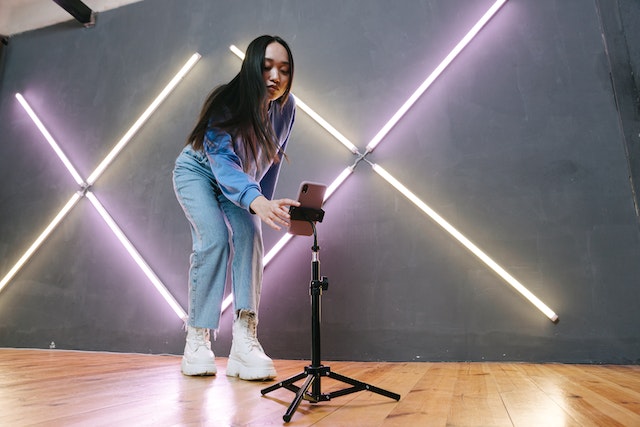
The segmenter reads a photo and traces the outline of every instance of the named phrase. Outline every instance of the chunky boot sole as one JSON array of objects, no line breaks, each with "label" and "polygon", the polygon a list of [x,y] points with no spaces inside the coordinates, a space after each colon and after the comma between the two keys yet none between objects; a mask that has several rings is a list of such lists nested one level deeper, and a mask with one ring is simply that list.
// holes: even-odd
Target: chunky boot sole
[{"label": "chunky boot sole", "polygon": [[232,377],[237,377],[243,380],[263,380],[272,379],[277,376],[276,370],[273,366],[255,367],[247,366],[238,360],[230,357],[228,360],[226,375]]},{"label": "chunky boot sole", "polygon": [[181,370],[184,375],[191,376],[206,376],[214,375],[218,372],[215,363],[199,363],[201,364],[194,363],[190,363],[183,357],[181,364]]}]

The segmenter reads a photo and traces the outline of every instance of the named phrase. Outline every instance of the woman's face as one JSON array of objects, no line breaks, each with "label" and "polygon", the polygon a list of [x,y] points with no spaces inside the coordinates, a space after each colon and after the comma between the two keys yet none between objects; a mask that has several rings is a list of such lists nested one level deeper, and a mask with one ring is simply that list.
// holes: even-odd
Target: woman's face
[{"label": "woman's face", "polygon": [[265,58],[263,66],[263,77],[267,90],[267,96],[269,101],[275,100],[281,97],[288,87],[290,78],[290,66],[288,54],[285,48],[277,42],[273,42],[266,46],[265,54]]}]

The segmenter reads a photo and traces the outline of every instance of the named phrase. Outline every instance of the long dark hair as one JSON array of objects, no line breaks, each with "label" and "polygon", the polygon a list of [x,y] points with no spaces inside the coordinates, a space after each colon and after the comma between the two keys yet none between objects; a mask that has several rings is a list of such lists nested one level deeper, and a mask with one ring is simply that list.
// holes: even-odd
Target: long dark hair
[{"label": "long dark hair", "polygon": [[[289,80],[284,93],[279,99],[273,102],[279,104],[272,107],[282,108],[288,99],[293,78],[294,67],[292,53],[287,43],[278,36],[263,35],[252,41],[248,47],[239,73],[227,84],[219,86],[210,93],[204,103],[197,122],[187,139],[187,145],[191,144],[196,150],[202,150],[204,137],[209,127],[217,127],[228,132],[234,137],[240,137],[244,142],[245,158],[250,153],[256,161],[260,147],[268,158],[278,161],[279,146],[265,106],[267,91],[263,77],[263,71],[266,47],[273,42],[281,44],[287,52],[289,59]],[[245,164],[245,171],[249,167]]]}]

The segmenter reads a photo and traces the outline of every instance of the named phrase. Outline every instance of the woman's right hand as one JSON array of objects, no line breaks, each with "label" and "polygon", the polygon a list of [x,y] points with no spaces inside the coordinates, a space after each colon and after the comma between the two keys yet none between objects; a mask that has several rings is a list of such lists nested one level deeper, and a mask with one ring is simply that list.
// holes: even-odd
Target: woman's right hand
[{"label": "woman's right hand", "polygon": [[280,230],[282,226],[289,227],[290,216],[288,212],[288,206],[300,206],[299,202],[295,200],[287,198],[270,200],[261,195],[252,201],[249,208],[267,225],[276,230]]}]

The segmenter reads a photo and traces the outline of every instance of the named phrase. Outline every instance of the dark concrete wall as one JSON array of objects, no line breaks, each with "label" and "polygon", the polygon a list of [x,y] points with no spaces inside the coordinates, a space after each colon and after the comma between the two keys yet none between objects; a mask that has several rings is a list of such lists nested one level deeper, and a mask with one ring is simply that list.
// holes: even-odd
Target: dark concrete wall
[{"label": "dark concrete wall", "polygon": [[[359,161],[353,174],[326,204],[326,219],[318,226],[322,272],[331,284],[323,296],[323,358],[365,360],[492,360],[635,363],[640,360],[639,310],[640,238],[629,147],[638,145],[633,114],[621,114],[615,86],[619,55],[637,66],[637,13],[630,2],[616,1],[614,13],[626,7],[625,22],[605,17],[603,2],[576,0],[510,0],[366,159],[385,168],[560,315],[555,325],[372,170],[368,162]],[[72,21],[10,38],[0,94],[0,276],[4,276],[78,187],[15,99],[16,91],[24,94],[83,177],[87,176],[194,50],[204,57],[95,184],[93,191],[177,300],[186,308],[190,231],[173,194],[170,175],[175,158],[208,90],[234,76],[241,63],[227,48],[233,43],[242,49],[257,35],[276,32],[290,42],[296,59],[295,93],[358,146],[361,150],[489,7],[493,0],[433,0],[389,2],[351,1],[158,1],[138,3],[100,14],[95,27],[87,30]],[[184,340],[181,323],[129,257],[87,200],[82,199],[21,271],[0,293],[0,346],[44,348],[54,341],[58,348],[181,354]],[[310,238],[297,237],[266,267],[259,332],[263,346],[275,358],[308,358],[310,354]],[[276,196],[294,196],[302,179],[329,183],[357,159],[300,110]],[[226,357],[230,344],[231,312],[225,312],[215,351]],[[610,47],[612,31],[626,35],[627,53]],[[272,247],[282,234],[265,229],[265,248]]]}]

